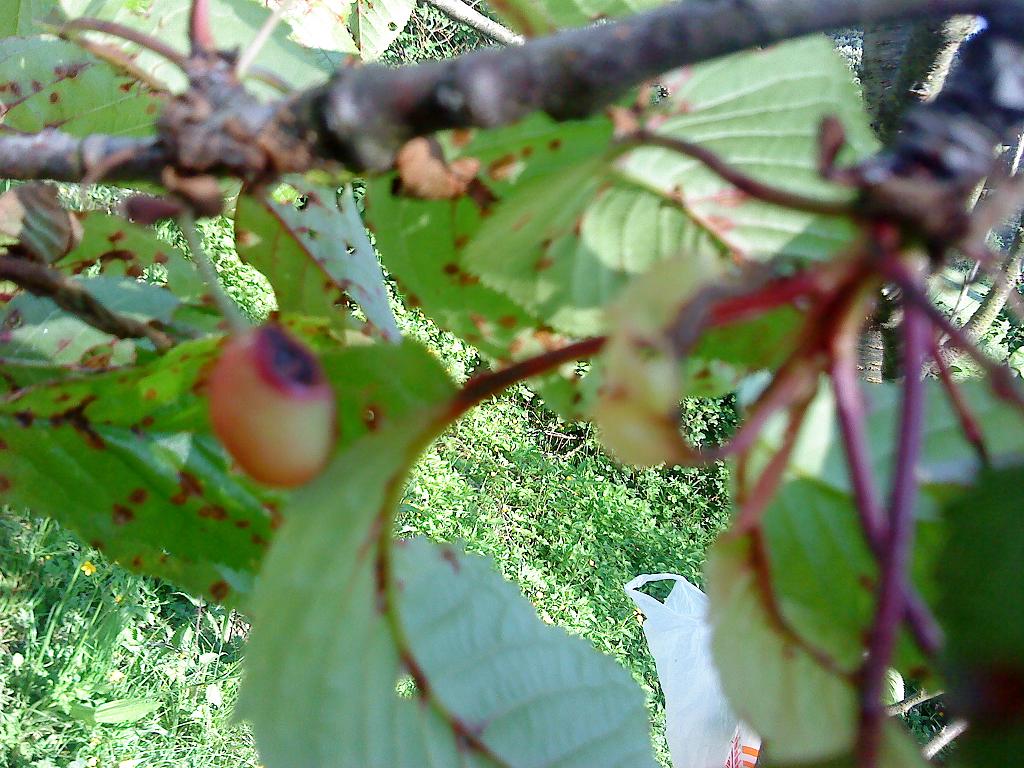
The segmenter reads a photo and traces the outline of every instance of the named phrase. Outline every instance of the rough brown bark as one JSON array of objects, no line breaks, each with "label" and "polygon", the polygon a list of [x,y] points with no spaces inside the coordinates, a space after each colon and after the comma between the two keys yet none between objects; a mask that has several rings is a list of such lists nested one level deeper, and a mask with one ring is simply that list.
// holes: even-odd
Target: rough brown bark
[{"label": "rough brown bark", "polygon": [[[239,131],[234,152],[241,158],[256,150],[265,152],[266,166],[255,175],[271,175],[339,162],[355,170],[389,168],[397,151],[409,138],[451,128],[490,127],[512,123],[537,110],[563,121],[578,118],[604,107],[630,87],[670,69],[812,32],[896,19],[936,18],[961,13],[991,13],[1000,17],[1002,29],[1024,28],[1024,0],[714,0],[678,3],[617,22],[577,29],[504,49],[478,51],[450,60],[393,69],[373,65],[339,71],[328,84],[269,106],[237,98],[224,115],[223,104],[214,103],[220,123]],[[51,130],[33,144],[33,137],[0,136],[0,177],[78,181],[119,152],[126,157],[106,170],[108,179],[160,180],[165,166],[220,175],[244,175],[244,170],[225,162],[194,170],[177,150],[173,134],[165,130],[159,139],[126,140],[99,136],[82,141]],[[197,146],[217,138],[222,151],[233,150],[222,134],[205,131]]]}]

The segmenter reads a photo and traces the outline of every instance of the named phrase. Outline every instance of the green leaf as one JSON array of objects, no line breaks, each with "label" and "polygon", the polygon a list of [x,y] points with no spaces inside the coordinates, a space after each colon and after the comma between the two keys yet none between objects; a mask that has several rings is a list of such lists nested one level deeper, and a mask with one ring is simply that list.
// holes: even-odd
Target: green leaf
[{"label": "green leaf", "polygon": [[57,39],[31,38],[5,39],[0,52],[0,82],[4,83],[0,111],[5,129],[34,134],[45,128],[58,128],[73,135],[84,136],[94,133],[121,135],[145,135],[153,132],[153,125],[162,101],[135,80],[69,42]]},{"label": "green leaf", "polygon": [[294,39],[307,48],[320,49],[328,61],[340,64],[341,60],[333,52],[341,52],[353,55],[358,52],[358,47],[349,30],[349,21],[353,5],[352,0],[320,0],[314,3],[292,5],[285,12],[284,18],[291,26]]},{"label": "green leaf", "polygon": [[102,274],[141,277],[152,265],[161,265],[166,270],[168,286],[174,295],[184,301],[198,300],[204,295],[206,288],[194,265],[187,259],[182,251],[160,239],[152,228],[136,225],[122,218],[99,211],[89,211],[77,216],[83,230],[81,242],[54,266],[76,275],[98,263]]},{"label": "green leaf", "polygon": [[[131,364],[138,359],[140,350],[149,348],[149,342],[117,338],[96,329],[58,307],[52,300],[21,292],[0,308],[0,375],[12,389],[64,374],[99,370]],[[109,309],[136,320],[169,323],[181,303],[163,287],[128,278],[107,276],[80,278],[82,286]]]},{"label": "green leaf", "polygon": [[264,273],[273,285],[279,309],[318,316],[330,316],[346,293],[359,303],[372,327],[384,338],[393,341],[398,339],[399,332],[389,304],[381,270],[349,190],[343,192],[340,208],[334,188],[312,185],[297,180],[292,183],[303,197],[303,206],[275,202],[266,196],[245,194],[239,197],[235,217],[236,240],[240,257]]},{"label": "green leaf", "polygon": [[0,0],[0,38],[15,36],[25,36],[41,32],[38,23],[47,19],[54,10],[59,7],[59,0]]},{"label": "green leaf", "polygon": [[[877,149],[859,93],[847,65],[827,37],[813,36],[760,50],[738,54],[667,74],[659,84],[668,91],[667,97],[652,108],[658,134],[692,141],[711,151],[737,169],[764,182],[816,199],[849,199],[850,191],[820,179],[817,168],[819,123],[824,117],[837,116],[846,128],[848,147],[839,160],[846,163],[865,156]],[[738,258],[792,257],[801,260],[822,260],[850,242],[857,230],[850,221],[803,213],[757,201],[742,194],[697,161],[663,148],[641,148],[629,154],[619,166],[624,177],[679,203],[688,216]]]},{"label": "green leaf", "polygon": [[[924,494],[918,506],[918,518],[934,517],[938,504],[950,494],[958,494],[973,481],[981,465],[976,453],[964,437],[959,420],[939,381],[930,379],[925,381],[926,413],[922,453],[917,472]],[[822,386],[810,409],[798,439],[788,470],[791,476],[813,478],[844,493],[851,493],[845,454],[840,441],[831,389]],[[1024,456],[1024,418],[1016,407],[996,397],[986,382],[981,380],[961,380],[956,383],[983,433],[990,456],[1000,462]],[[887,489],[895,461],[896,436],[901,408],[901,389],[897,384],[862,384],[867,414],[865,425],[870,461],[870,473],[881,493]],[[777,448],[784,430],[784,419],[775,418],[766,425],[752,454],[749,465],[753,477]]]},{"label": "green leaf", "polygon": [[93,713],[93,718],[96,723],[107,724],[118,724],[135,722],[156,711],[160,706],[159,700],[149,699],[122,699],[107,702],[96,707]]},{"label": "green leaf", "polygon": [[667,0],[500,0],[492,4],[497,14],[513,28],[529,36],[537,36],[550,33],[562,27],[583,26],[614,17],[630,15],[666,4]]},{"label": "green leaf", "polygon": [[[779,612],[792,632],[830,658],[835,666],[847,673],[854,673],[863,661],[864,639],[873,621],[878,568],[864,537],[856,510],[849,496],[813,480],[799,479],[782,485],[762,516],[763,552]],[[932,572],[938,560],[938,546],[944,532],[940,523],[923,521],[918,526],[915,556],[918,562],[914,573],[919,591],[934,593]],[[920,680],[926,677],[929,666],[911,639],[905,632],[900,635],[894,664]]]},{"label": "green leaf", "polygon": [[371,61],[377,59],[399,35],[407,24],[415,6],[415,0],[354,0],[349,19],[349,25],[357,45],[360,56],[363,61]]},{"label": "green leaf", "polygon": [[950,529],[938,574],[942,590],[939,614],[947,633],[946,659],[952,684],[951,703],[971,724],[958,749],[959,764],[978,768],[1005,765],[1009,756],[1024,750],[1024,722],[1021,718],[1024,686],[1024,575],[1024,528],[1021,524],[1021,489],[1024,484],[1024,467],[1019,465],[983,473],[971,490],[943,511]]},{"label": "green leaf", "polygon": [[[930,764],[924,759],[916,742],[897,721],[891,720],[883,725],[882,738],[875,768],[927,768]],[[791,762],[779,759],[773,748],[765,751],[765,759],[757,761],[759,768],[806,768],[807,763],[795,761]],[[814,768],[857,768],[860,764],[854,755],[847,754],[831,759],[813,762]]]},{"label": "green leaf", "polygon": [[[577,640],[541,624],[525,601],[483,561],[420,541],[395,545],[387,534],[409,465],[447,419],[451,388],[436,366],[404,381],[420,402],[420,413],[374,432],[337,457],[323,478],[295,496],[289,520],[271,551],[259,585],[241,712],[253,722],[262,759],[269,766],[420,766],[425,765],[652,766],[642,699],[624,671]],[[418,701],[398,692],[404,672],[410,672]]]},{"label": "green leaf", "polygon": [[[465,245],[464,264],[485,284],[503,292],[557,330],[575,334],[603,333],[606,327],[600,310],[634,276],[678,255],[728,254],[735,263],[783,258],[823,261],[852,240],[857,230],[851,221],[793,211],[751,199],[688,157],[660,148],[639,148],[603,165],[599,153],[547,182],[519,183]],[[848,69],[826,38],[813,38],[724,59],[665,76],[669,97],[651,111],[651,131],[696,142],[756,178],[814,198],[836,199],[851,194],[817,178],[818,124],[822,117],[838,112],[849,121],[855,156],[874,148],[864,115],[849,105],[859,101]]]},{"label": "green leaf", "polygon": [[[499,292],[484,285],[464,268],[463,255],[467,244],[485,220],[502,206],[500,201],[520,184],[550,182],[608,148],[612,128],[605,119],[559,124],[537,114],[512,127],[493,131],[442,136],[447,161],[475,157],[484,169],[479,178],[499,201],[482,207],[466,197],[450,200],[418,200],[393,193],[393,175],[369,179],[365,201],[367,221],[389,274],[396,280],[410,305],[419,307],[442,327],[465,339],[491,360],[504,363],[539,353],[567,342],[536,317]],[[573,370],[549,379],[544,388],[545,398],[557,399],[567,410],[583,396]]]},{"label": "green leaf", "polygon": [[[234,604],[243,600],[280,516],[278,512],[284,494],[263,490],[234,470],[210,430],[201,381],[218,353],[219,338],[181,344],[164,356],[143,366],[41,385],[0,400],[0,503],[31,507],[36,514],[52,516],[129,568],[170,579],[190,591]],[[369,432],[401,421],[420,396],[407,385],[425,367],[437,366],[428,354],[412,344],[341,347],[336,343],[320,357],[338,398],[339,449]]]},{"label": "green leaf", "polygon": [[539,621],[535,611],[517,588],[500,578],[488,560],[421,540],[401,543],[395,552],[398,620],[411,653],[440,705],[463,720],[492,753],[506,758],[506,764],[538,766],[653,766],[644,700],[631,676],[611,659],[595,652],[587,642]]},{"label": "green leaf", "polygon": [[781,763],[821,760],[847,752],[853,744],[857,714],[856,693],[850,680],[825,667],[791,634],[782,630],[775,615],[772,579],[756,556],[756,545],[750,537],[721,539],[710,552],[706,573],[713,630],[712,648],[723,686],[733,710],[771,745],[773,757]]},{"label": "green leaf", "polygon": [[[155,37],[185,54],[189,49],[187,31],[190,2],[156,2],[145,12],[120,0],[60,0],[67,18],[86,16],[121,23]],[[320,84],[333,70],[335,59],[319,51],[309,49],[290,39],[288,25],[279,25],[255,59],[255,66],[265,68],[297,89]],[[210,24],[219,49],[243,48],[251,42],[270,14],[264,5],[246,0],[208,0]],[[157,56],[132,44],[123,44],[124,48],[135,56],[134,63],[168,85],[174,91],[183,90],[187,84],[185,77],[176,67]],[[252,89],[275,96],[280,94],[253,81]]]}]

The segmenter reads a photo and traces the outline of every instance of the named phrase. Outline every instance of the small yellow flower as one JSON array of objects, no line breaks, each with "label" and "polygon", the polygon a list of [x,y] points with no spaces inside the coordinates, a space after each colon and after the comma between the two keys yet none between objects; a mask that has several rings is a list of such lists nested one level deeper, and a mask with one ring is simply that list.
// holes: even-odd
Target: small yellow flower
[{"label": "small yellow flower", "polygon": [[97,570],[95,566],[92,562],[87,560],[82,564],[80,569],[86,576],[90,576],[94,574]]},{"label": "small yellow flower", "polygon": [[114,596],[114,600],[116,604],[120,604],[121,603],[123,599],[123,595],[119,595]]},{"label": "small yellow flower", "polygon": [[117,669],[112,669],[108,674],[108,680],[112,683],[117,683],[124,679],[124,673]]}]

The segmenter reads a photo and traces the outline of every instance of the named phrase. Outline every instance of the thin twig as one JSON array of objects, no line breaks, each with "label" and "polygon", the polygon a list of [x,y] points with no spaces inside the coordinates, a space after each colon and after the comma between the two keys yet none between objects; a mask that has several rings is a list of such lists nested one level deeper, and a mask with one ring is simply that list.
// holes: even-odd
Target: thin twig
[{"label": "thin twig", "polygon": [[170,90],[167,85],[138,65],[121,49],[116,46],[108,45],[80,36],[70,38],[74,43],[94,56],[107,62],[144,84],[152,91],[159,93],[166,93]]},{"label": "thin twig", "polygon": [[428,4],[433,6],[452,19],[463,23],[496,42],[506,45],[519,45],[524,42],[524,38],[495,21],[482,14],[460,0],[427,0]]},{"label": "thin twig", "polygon": [[624,136],[619,140],[623,145],[650,146],[660,147],[693,158],[741,191],[762,201],[796,210],[820,215],[850,217],[856,216],[856,207],[849,202],[836,202],[803,196],[759,181],[733,167],[712,151],[698,144],[674,137],[666,136],[642,129]]},{"label": "thin twig", "polygon": [[902,701],[890,706],[886,709],[886,713],[890,716],[904,715],[914,708],[924,703],[940,696],[944,693],[942,690],[931,692],[922,690],[915,695],[907,698]]},{"label": "thin twig", "polygon": [[911,304],[904,308],[903,328],[905,373],[899,438],[888,520],[888,531],[882,554],[875,618],[869,633],[866,660],[862,668],[859,691],[859,716],[856,757],[861,768],[875,768],[881,742],[881,731],[885,712],[881,702],[883,684],[895,646],[899,627],[906,608],[907,574],[913,543],[914,509],[917,493],[915,473],[921,449],[924,412],[924,392],[921,374],[928,342],[929,329],[926,317]]},{"label": "thin twig", "polygon": [[909,279],[907,271],[902,265],[891,263],[886,266],[886,271],[894,282],[902,289],[905,302],[921,311],[940,332],[949,337],[949,342],[969,355],[985,372],[993,392],[1000,398],[1024,410],[1024,395],[1020,391],[1009,369],[986,356],[961,330],[952,325],[942,312],[935,307],[924,293]]},{"label": "thin twig", "polygon": [[213,263],[203,247],[196,228],[194,219],[190,213],[184,213],[179,216],[178,222],[193,258],[219,310],[233,332],[242,333],[251,327],[234,302],[225,292],[220,282],[219,276]]},{"label": "thin twig", "polygon": [[61,31],[71,30],[96,32],[113,36],[138,45],[166,59],[183,70],[188,67],[188,60],[186,56],[161,41],[133,28],[118,23],[84,17],[67,21],[61,26]]},{"label": "thin twig", "polygon": [[965,437],[978,455],[983,465],[988,465],[990,459],[984,439],[983,433],[978,422],[964,398],[962,392],[954,380],[942,350],[939,345],[937,338],[933,336],[931,347],[931,355],[936,365],[941,383],[956,414]]},{"label": "thin twig", "polygon": [[851,355],[843,355],[834,359],[831,368],[831,381],[836,403],[837,414],[848,465],[854,500],[866,538],[871,549],[876,555],[880,553],[886,532],[886,524],[880,498],[874,483],[867,440],[864,428],[866,413],[860,391],[856,359]]},{"label": "thin twig", "polygon": [[294,0],[282,0],[267,18],[257,33],[242,52],[237,60],[234,68],[235,74],[238,79],[244,78],[250,67],[268,41]]},{"label": "thin twig", "polygon": [[929,760],[933,758],[959,736],[967,730],[968,726],[967,720],[957,719],[946,725],[922,750],[924,758]]},{"label": "thin twig", "polygon": [[173,346],[173,340],[164,333],[148,324],[117,313],[109,309],[85,289],[82,284],[45,265],[23,258],[0,254],[0,280],[8,280],[37,296],[50,299],[58,306],[96,329],[119,338],[146,338],[152,342],[157,351],[163,352]]},{"label": "thin twig", "polygon": [[453,402],[455,414],[453,418],[491,397],[496,396],[513,384],[548,372],[570,362],[584,360],[598,353],[606,343],[606,336],[597,336],[588,338],[542,354],[518,362],[500,370],[476,376],[467,381]]}]

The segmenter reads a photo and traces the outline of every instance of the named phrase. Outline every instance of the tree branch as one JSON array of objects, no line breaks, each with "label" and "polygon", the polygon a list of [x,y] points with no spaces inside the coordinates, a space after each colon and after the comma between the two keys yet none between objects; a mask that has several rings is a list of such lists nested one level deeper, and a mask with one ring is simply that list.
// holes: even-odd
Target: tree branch
[{"label": "tree branch", "polygon": [[158,351],[164,351],[173,346],[173,341],[161,331],[145,323],[113,312],[93,296],[79,283],[44,265],[25,258],[0,254],[0,280],[8,280],[37,296],[51,299],[56,305],[97,329],[120,338],[148,338]]},{"label": "tree branch", "polygon": [[425,0],[430,4],[452,19],[467,25],[495,42],[507,45],[520,45],[524,42],[524,38],[484,15],[460,0]]},{"label": "tree branch", "polygon": [[902,715],[906,714],[912,709],[943,694],[941,690],[933,692],[923,690],[917,694],[893,705],[889,706],[886,710],[887,714],[891,716]]},{"label": "tree branch", "polygon": [[924,757],[929,760],[934,757],[960,735],[967,730],[968,724],[965,720],[956,719],[947,725],[926,745],[922,751]]},{"label": "tree branch", "polygon": [[[542,110],[557,120],[578,119],[607,105],[630,87],[673,68],[823,30],[895,19],[933,18],[968,13],[997,13],[1008,30],[1024,26],[1024,0],[711,0],[699,3],[677,3],[616,22],[570,30],[518,46],[477,51],[443,62],[431,62],[397,69],[376,65],[339,70],[328,83],[269,105],[236,95],[208,105],[216,110],[207,122],[195,125],[195,108],[183,120],[167,113],[185,111],[189,103],[172,100],[159,125],[161,139],[96,136],[82,140],[52,130],[35,137],[0,135],[0,178],[81,180],[93,165],[116,151],[131,150],[130,157],[108,171],[107,179],[159,181],[166,165],[185,172],[263,178],[340,162],[353,170],[389,168],[398,149],[411,138],[453,128],[492,127],[513,123],[530,113]],[[206,156],[215,151],[221,155],[233,153],[247,162],[211,163]],[[196,168],[185,151],[208,146],[204,156],[204,165]],[[194,132],[183,142],[179,133],[186,128]]]}]

